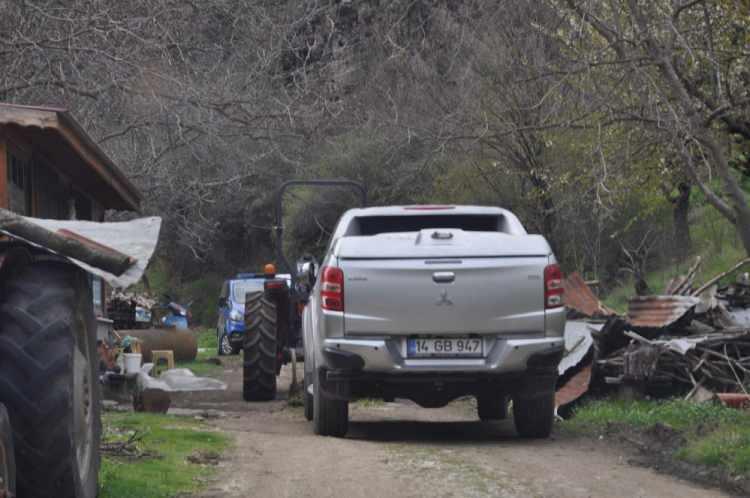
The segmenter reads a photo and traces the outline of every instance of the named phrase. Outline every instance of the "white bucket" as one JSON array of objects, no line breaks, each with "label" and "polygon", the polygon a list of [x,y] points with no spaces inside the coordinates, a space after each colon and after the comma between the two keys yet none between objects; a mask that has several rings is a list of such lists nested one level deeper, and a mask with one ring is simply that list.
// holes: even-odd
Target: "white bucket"
[{"label": "white bucket", "polygon": [[136,373],[140,371],[141,367],[142,354],[138,353],[124,353],[125,373]]}]

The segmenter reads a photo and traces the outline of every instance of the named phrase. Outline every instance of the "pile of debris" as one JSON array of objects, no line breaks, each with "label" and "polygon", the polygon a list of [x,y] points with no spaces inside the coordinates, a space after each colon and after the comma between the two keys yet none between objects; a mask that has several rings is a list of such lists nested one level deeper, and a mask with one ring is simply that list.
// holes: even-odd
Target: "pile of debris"
[{"label": "pile of debris", "polygon": [[157,301],[148,295],[121,291],[114,291],[107,301],[107,316],[113,319],[115,330],[124,330],[148,328],[152,326],[152,310],[157,305]]},{"label": "pile of debris", "polygon": [[591,390],[608,392],[616,388],[630,395],[681,395],[689,399],[704,400],[717,396],[729,399],[749,399],[750,381],[750,273],[739,273],[732,283],[719,287],[719,282],[738,271],[750,262],[748,258],[696,288],[694,282],[700,263],[699,258],[686,275],[674,278],[667,285],[663,295],[633,297],[629,302],[627,314],[620,315],[602,304],[578,274],[572,274],[565,281],[565,300],[570,314],[566,331],[566,355],[560,365],[561,380],[557,398],[558,407],[566,405]]}]

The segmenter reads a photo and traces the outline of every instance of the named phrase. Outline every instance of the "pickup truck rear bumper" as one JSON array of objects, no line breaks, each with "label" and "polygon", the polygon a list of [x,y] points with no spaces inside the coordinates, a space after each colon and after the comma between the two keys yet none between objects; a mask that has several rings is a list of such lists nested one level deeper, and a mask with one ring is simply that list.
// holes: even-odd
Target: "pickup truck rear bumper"
[{"label": "pickup truck rear bumper", "polygon": [[557,373],[557,367],[564,351],[562,345],[545,343],[544,348],[535,343],[523,346],[506,340],[496,354],[501,358],[512,358],[516,365],[523,361],[522,367],[515,370],[497,368],[493,369],[471,368],[420,368],[409,366],[389,371],[376,371],[365,369],[365,360],[359,355],[344,349],[342,344],[334,348],[328,347],[323,350],[329,366],[321,368],[321,387],[325,396],[333,399],[350,400],[365,397],[378,397],[389,400],[402,397],[411,399],[424,407],[441,407],[457,397],[467,395],[495,397],[521,395],[525,397],[553,396]]},{"label": "pickup truck rear bumper", "polygon": [[487,354],[482,358],[424,358],[414,359],[406,357],[404,340],[399,338],[391,339],[326,339],[323,349],[324,366],[329,370],[407,375],[411,373],[474,373],[501,374],[526,371],[532,357],[548,354],[556,354],[558,363],[564,347],[564,339],[560,337],[543,337],[539,338],[512,339],[506,338],[486,338],[485,350]]}]

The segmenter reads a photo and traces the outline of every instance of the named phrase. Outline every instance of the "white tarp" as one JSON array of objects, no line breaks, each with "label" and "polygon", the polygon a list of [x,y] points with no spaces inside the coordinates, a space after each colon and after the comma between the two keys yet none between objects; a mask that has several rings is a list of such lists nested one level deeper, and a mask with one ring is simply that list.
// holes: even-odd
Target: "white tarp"
[{"label": "white tarp", "polygon": [[193,372],[185,368],[178,368],[166,370],[157,378],[151,377],[150,373],[153,368],[153,363],[146,363],[142,367],[140,372],[138,372],[138,382],[141,389],[158,389],[169,392],[182,392],[203,391],[226,390],[227,384],[217,379],[195,376]]},{"label": "white tarp", "polygon": [[591,348],[593,344],[592,332],[599,331],[603,328],[604,324],[599,324],[576,320],[567,320],[564,333],[565,349],[564,355],[558,367],[558,372],[561,375],[570,368],[579,364]]},{"label": "white tarp", "polygon": [[695,348],[696,345],[699,344],[708,338],[704,336],[705,337],[691,338],[677,338],[666,341],[663,345],[668,349],[684,356],[687,352]]},{"label": "white tarp", "polygon": [[[113,287],[118,288],[127,288],[140,280],[157,245],[161,223],[161,217],[148,217],[125,222],[97,222],[70,220],[50,220],[25,217],[25,221],[33,223],[53,232],[63,229],[69,230],[82,236],[136,259],[136,263],[120,276],[116,276],[71,258],[67,258],[73,263],[90,273],[99,276]],[[48,249],[26,240],[30,244],[52,252]],[[13,237],[20,238],[10,233],[3,232]]]}]

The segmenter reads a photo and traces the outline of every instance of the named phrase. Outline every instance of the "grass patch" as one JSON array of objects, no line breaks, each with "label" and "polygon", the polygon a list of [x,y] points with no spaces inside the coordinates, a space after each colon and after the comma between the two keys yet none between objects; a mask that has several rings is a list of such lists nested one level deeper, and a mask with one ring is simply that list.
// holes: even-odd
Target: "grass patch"
[{"label": "grass patch", "polygon": [[[214,377],[220,375],[223,370],[223,366],[208,361],[217,356],[217,339],[215,334],[215,330],[204,328],[197,331],[198,352],[195,360],[191,361],[180,361],[175,364],[175,368],[189,368],[196,376],[205,376]],[[206,351],[200,351],[200,349],[206,349]]]},{"label": "grass patch", "polygon": [[574,418],[566,422],[563,427],[577,433],[590,432],[605,429],[610,424],[622,424],[639,429],[647,429],[659,423],[668,425],[682,433],[686,441],[684,445],[677,450],[675,457],[689,462],[723,469],[746,477],[750,477],[750,415],[746,412],[725,407],[716,403],[697,404],[680,400],[664,401],[624,401],[608,400],[590,402],[577,409]]},{"label": "grass patch", "polygon": [[385,401],[379,398],[362,398],[357,400],[356,399],[356,404],[361,407],[364,408],[381,407],[385,405]]},{"label": "grass patch", "polygon": [[197,330],[197,341],[199,349],[207,349],[211,350],[215,352],[217,348],[217,338],[215,329],[206,328],[202,328]]},{"label": "grass patch", "polygon": [[196,420],[165,415],[126,413],[105,413],[103,417],[105,441],[116,441],[126,439],[135,431],[145,436],[138,444],[141,450],[158,456],[134,460],[107,457],[103,458],[100,476],[100,498],[167,498],[182,493],[199,491],[205,482],[215,471],[215,467],[190,463],[186,457],[199,451],[221,453],[229,446],[229,439],[223,434],[208,430],[206,426]]}]

